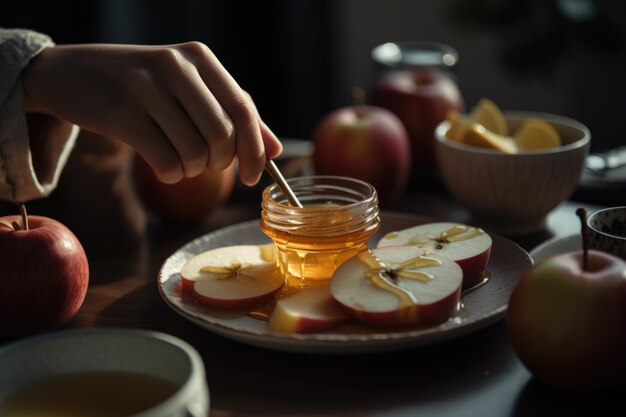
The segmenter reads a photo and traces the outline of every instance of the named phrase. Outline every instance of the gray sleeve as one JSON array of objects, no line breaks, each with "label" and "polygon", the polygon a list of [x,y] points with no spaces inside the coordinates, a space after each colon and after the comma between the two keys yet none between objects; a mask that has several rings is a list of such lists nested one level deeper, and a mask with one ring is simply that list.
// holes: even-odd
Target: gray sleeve
[{"label": "gray sleeve", "polygon": [[[78,131],[78,126],[68,127],[67,123],[47,115],[33,115],[34,122],[29,123],[24,108],[24,98],[20,75],[31,59],[47,47],[54,46],[53,41],[46,35],[23,29],[0,29],[0,199],[13,202],[22,202],[46,196],[56,187],[61,172],[73,147]],[[35,127],[38,139],[45,143],[44,152],[33,160],[30,144],[29,128]]]}]

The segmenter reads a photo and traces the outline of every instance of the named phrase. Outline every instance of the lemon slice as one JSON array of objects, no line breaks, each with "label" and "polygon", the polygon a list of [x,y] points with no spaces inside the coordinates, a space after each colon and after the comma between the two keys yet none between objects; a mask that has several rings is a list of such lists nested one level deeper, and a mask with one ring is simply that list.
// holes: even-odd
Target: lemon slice
[{"label": "lemon slice", "polygon": [[559,133],[549,123],[536,119],[528,119],[515,135],[514,139],[518,149],[522,151],[547,149],[561,146],[561,139]]},{"label": "lemon slice", "polygon": [[512,138],[497,134],[487,129],[482,125],[478,123],[473,123],[466,132],[463,143],[473,146],[495,149],[505,153],[517,153],[517,147]]},{"label": "lemon slice", "polygon": [[470,115],[470,123],[478,123],[488,130],[496,134],[506,136],[509,134],[507,123],[499,107],[491,100],[484,98],[483,97],[473,109]]},{"label": "lemon slice", "polygon": [[459,142],[463,142],[466,133],[470,126],[466,117],[463,116],[454,110],[450,110],[447,114],[447,119],[450,123],[450,127],[445,134],[448,139]]}]

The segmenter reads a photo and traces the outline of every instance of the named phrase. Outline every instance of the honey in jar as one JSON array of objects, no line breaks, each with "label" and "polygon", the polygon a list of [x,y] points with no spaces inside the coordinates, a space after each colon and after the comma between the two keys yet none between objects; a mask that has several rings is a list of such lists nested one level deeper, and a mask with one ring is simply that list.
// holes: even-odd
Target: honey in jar
[{"label": "honey in jar", "polygon": [[278,266],[290,285],[299,286],[306,285],[306,280],[323,280],[331,278],[335,270],[343,263],[367,248],[367,243],[380,226],[377,191],[370,184],[353,178],[330,176],[310,176],[290,179],[288,183],[302,204],[302,208],[290,206],[279,187],[275,183],[263,191],[260,226],[263,232],[273,240]]}]

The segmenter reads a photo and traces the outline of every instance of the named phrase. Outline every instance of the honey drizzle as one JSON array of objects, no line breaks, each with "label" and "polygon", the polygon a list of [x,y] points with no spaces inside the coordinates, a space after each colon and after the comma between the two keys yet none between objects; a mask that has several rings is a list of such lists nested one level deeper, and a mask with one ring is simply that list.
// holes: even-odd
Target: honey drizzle
[{"label": "honey drizzle", "polygon": [[275,249],[274,245],[270,243],[270,244],[259,245],[261,259],[266,262],[272,263],[276,262],[277,257],[276,256]]},{"label": "honey drizzle", "polygon": [[440,235],[439,241],[448,242],[452,242],[465,240],[480,236],[485,233],[482,229],[463,225],[456,225],[451,228]]},{"label": "honey drizzle", "polygon": [[378,272],[372,271],[368,276],[374,285],[397,296],[400,300],[400,307],[409,307],[418,303],[418,301],[412,293],[396,284],[391,281],[391,279],[387,273],[383,271]]},{"label": "honey drizzle", "polygon": [[402,263],[394,270],[398,276],[410,279],[418,280],[423,282],[427,282],[434,278],[434,275],[419,271],[408,271],[405,269],[417,268],[429,266],[436,266],[441,265],[441,261],[434,258],[423,255],[408,260]]},{"label": "honey drizzle", "polygon": [[358,259],[364,263],[370,270],[366,274],[375,286],[396,295],[399,299],[401,308],[413,308],[418,301],[412,293],[399,285],[398,278],[403,278],[420,281],[425,283],[435,278],[433,275],[422,271],[414,271],[406,269],[414,269],[423,267],[440,265],[442,262],[434,258],[423,255],[410,259],[402,263],[395,268],[390,268],[379,259],[369,250],[367,250],[358,255]]},{"label": "honey drizzle", "polygon": [[263,321],[268,321],[270,316],[272,313],[278,300],[292,295],[307,287],[301,280],[294,282],[290,282],[287,278],[282,289],[277,292],[272,299],[248,308],[247,312],[244,314],[252,318]]}]

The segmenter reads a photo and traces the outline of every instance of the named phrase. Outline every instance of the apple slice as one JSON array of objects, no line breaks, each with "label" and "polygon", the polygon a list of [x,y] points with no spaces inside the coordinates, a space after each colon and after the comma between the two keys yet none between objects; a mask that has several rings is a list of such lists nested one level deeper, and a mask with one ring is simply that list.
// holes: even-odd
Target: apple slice
[{"label": "apple slice", "polygon": [[268,326],[272,330],[290,333],[309,333],[325,331],[339,326],[351,320],[350,316],[337,306],[330,294],[327,281],[316,283],[302,289],[298,293],[279,300],[269,318]]},{"label": "apple slice", "polygon": [[472,123],[465,133],[463,143],[473,146],[494,149],[504,153],[512,154],[517,152],[517,146],[515,142],[512,138],[497,134],[487,129],[482,125],[478,123]]},{"label": "apple slice", "polygon": [[362,252],[339,267],[330,281],[330,294],[349,314],[362,323],[378,327],[394,327],[410,324],[424,326],[437,324],[446,321],[455,313],[459,301],[463,277],[463,273],[458,264],[448,259],[415,246],[380,248]]},{"label": "apple slice", "polygon": [[448,139],[458,142],[463,143],[466,133],[470,126],[467,116],[461,115],[457,110],[449,110],[446,116],[447,119],[450,124],[450,128],[446,132],[445,134]]},{"label": "apple slice", "polygon": [[561,146],[561,139],[559,134],[555,128],[547,122],[537,119],[528,119],[516,133],[514,138],[517,148],[522,151],[547,149]]},{"label": "apple slice", "polygon": [[272,245],[239,245],[219,248],[207,251],[192,258],[185,264],[181,272],[182,290],[190,293],[200,302],[213,307],[224,308],[240,308],[254,305],[272,298],[284,285],[284,277],[276,267]]},{"label": "apple slice", "polygon": [[463,271],[463,289],[468,289],[483,281],[483,275],[488,264],[492,243],[491,237],[480,228],[452,222],[440,222],[419,225],[399,231],[388,233],[379,241],[377,247],[413,245],[437,253],[458,263]]},{"label": "apple slice", "polygon": [[505,117],[496,103],[486,98],[482,98],[475,106],[469,116],[470,123],[477,123],[483,126],[488,130],[498,135],[505,136],[509,134],[508,126]]}]

